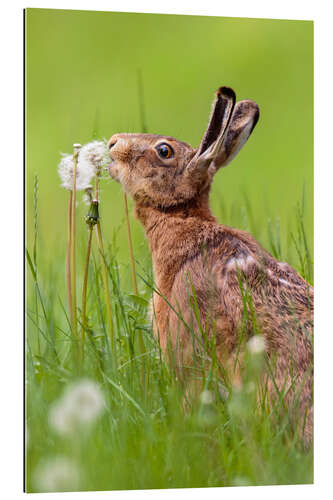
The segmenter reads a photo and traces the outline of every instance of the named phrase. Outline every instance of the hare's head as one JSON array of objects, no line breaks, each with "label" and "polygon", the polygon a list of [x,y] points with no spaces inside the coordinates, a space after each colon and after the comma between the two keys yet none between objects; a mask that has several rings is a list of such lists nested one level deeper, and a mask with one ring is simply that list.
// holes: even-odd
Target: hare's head
[{"label": "hare's head", "polygon": [[108,144],[110,151],[111,162],[109,170],[112,177],[120,182],[125,190],[130,193],[136,202],[162,208],[173,207],[201,197],[201,193],[207,193],[214,174],[219,168],[227,165],[240,150],[249,137],[259,118],[259,109],[256,103],[250,100],[240,101],[235,105],[236,96],[232,89],[223,87],[218,90],[208,127],[199,146],[196,150],[188,144],[167,136],[147,134],[116,134],[111,137]]}]

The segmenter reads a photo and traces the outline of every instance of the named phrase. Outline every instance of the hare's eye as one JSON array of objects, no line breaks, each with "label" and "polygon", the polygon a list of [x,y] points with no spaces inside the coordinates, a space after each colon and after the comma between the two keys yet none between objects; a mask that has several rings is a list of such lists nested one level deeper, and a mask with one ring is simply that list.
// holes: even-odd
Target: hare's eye
[{"label": "hare's eye", "polygon": [[164,143],[157,146],[156,149],[160,157],[166,159],[171,158],[173,155],[173,151],[171,147],[167,144]]}]

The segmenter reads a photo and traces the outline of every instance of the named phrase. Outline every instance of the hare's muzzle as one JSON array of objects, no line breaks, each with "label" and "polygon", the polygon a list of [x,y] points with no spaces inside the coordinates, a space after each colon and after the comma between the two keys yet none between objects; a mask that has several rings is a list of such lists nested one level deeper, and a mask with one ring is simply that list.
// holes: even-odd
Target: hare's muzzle
[{"label": "hare's muzzle", "polygon": [[117,135],[113,135],[109,140],[107,144],[109,151],[109,155],[111,161],[109,165],[109,173],[112,178],[120,183],[120,171],[122,170],[121,166],[122,166],[123,147],[121,139]]},{"label": "hare's muzzle", "polygon": [[114,159],[112,155],[112,148],[116,145],[117,141],[117,140],[113,135],[108,142],[107,146],[110,152],[109,154],[110,156],[111,161],[114,161]]}]

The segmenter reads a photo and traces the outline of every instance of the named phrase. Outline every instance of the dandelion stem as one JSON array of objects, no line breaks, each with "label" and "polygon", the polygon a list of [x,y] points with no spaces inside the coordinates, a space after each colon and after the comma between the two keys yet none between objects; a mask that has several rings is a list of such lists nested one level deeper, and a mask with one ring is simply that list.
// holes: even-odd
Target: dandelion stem
[{"label": "dandelion stem", "polygon": [[84,273],[82,293],[82,320],[81,343],[81,353],[80,357],[82,362],[83,360],[84,352],[85,330],[87,326],[86,315],[86,305],[87,289],[88,279],[89,263],[91,251],[91,246],[93,231],[93,226],[90,226],[89,229],[88,241],[86,257]]},{"label": "dandelion stem", "polygon": [[110,294],[108,283],[107,272],[107,268],[104,251],[101,227],[99,220],[96,225],[97,231],[97,237],[100,254],[101,255],[102,275],[106,298],[106,306],[109,325],[110,333],[110,338],[111,346],[114,347],[114,338],[113,323],[111,303]]},{"label": "dandelion stem", "polygon": [[98,196],[98,183],[99,185],[98,180],[99,180],[97,175],[95,176],[94,189],[94,201],[97,201],[97,203],[99,199]]},{"label": "dandelion stem", "polygon": [[[101,258],[102,272],[103,281],[106,299],[106,306],[110,332],[110,339],[111,347],[114,347],[114,338],[113,323],[111,301],[110,296],[110,292],[108,282],[107,271],[107,267],[105,258],[103,241],[101,227],[99,217],[99,213],[96,224],[98,245]],[[95,176],[94,191],[94,203],[97,204],[97,210],[98,208],[98,189],[99,179],[98,175]]]},{"label": "dandelion stem", "polygon": [[77,314],[76,291],[76,243],[75,239],[76,223],[76,183],[77,169],[78,157],[80,146],[78,145],[74,145],[73,165],[73,178],[72,193],[71,216],[71,281],[72,303],[72,331],[75,344],[77,341],[78,336],[77,331]]},{"label": "dandelion stem", "polygon": [[72,191],[69,191],[68,210],[68,237],[66,255],[66,279],[67,285],[68,303],[70,318],[71,326],[73,322],[73,315],[72,311],[73,307],[72,301],[71,280],[71,235],[72,229],[71,231],[72,219]]}]

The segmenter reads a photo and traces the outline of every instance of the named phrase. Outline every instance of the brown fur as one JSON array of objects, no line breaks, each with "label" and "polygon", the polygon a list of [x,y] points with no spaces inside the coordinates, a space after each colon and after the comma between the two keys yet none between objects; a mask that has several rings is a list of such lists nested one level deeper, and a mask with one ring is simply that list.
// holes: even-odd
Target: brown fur
[{"label": "brown fur", "polygon": [[[306,442],[312,440],[312,333],[313,289],[288,264],[278,262],[248,233],[219,224],[209,209],[209,192],[213,174],[240,146],[237,141],[246,125],[250,134],[258,117],[256,105],[249,100],[235,106],[235,120],[231,120],[224,144],[215,158],[202,167],[202,153],[188,145],[173,138],[148,134],[117,134],[109,140],[111,160],[110,173],[135,199],[135,214],[144,226],[152,255],[156,285],[160,293],[155,293],[153,299],[154,313],[156,321],[155,330],[159,335],[162,349],[166,352],[170,343],[180,366],[190,365],[194,354],[193,349],[200,349],[200,330],[189,302],[193,287],[198,305],[201,323],[210,335],[216,335],[216,347],[218,356],[223,363],[232,360],[239,341],[238,335],[244,312],[240,283],[251,293],[259,330],[264,336],[267,354],[275,361],[274,375],[278,389],[292,387],[285,399],[291,401],[292,388],[301,391],[300,405],[302,418],[308,412],[305,430]],[[164,142],[173,148],[174,156],[168,159],[161,158],[155,148]],[[199,338],[195,346],[187,325],[192,325]],[[254,325],[249,321],[247,327],[248,335],[253,335]],[[273,397],[276,390],[270,382],[269,389]],[[216,121],[216,114],[215,121],[211,120],[209,134]],[[179,319],[178,311],[186,324]]]}]

